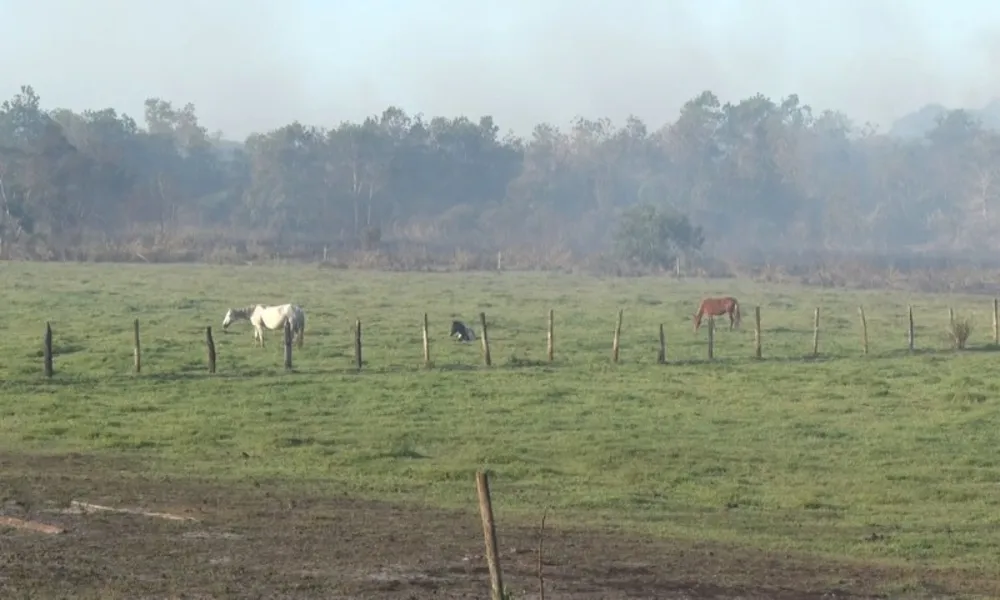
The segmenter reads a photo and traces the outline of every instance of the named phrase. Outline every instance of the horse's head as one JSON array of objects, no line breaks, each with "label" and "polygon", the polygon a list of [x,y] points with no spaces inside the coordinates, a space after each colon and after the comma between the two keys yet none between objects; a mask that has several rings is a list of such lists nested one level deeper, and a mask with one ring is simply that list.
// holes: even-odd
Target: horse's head
[{"label": "horse's head", "polygon": [[697,332],[700,327],[702,319],[702,313],[699,311],[693,315],[694,327],[694,331]]},{"label": "horse's head", "polygon": [[233,322],[234,318],[234,309],[229,309],[226,313],[223,320],[222,326],[224,331],[227,330],[228,326]]}]

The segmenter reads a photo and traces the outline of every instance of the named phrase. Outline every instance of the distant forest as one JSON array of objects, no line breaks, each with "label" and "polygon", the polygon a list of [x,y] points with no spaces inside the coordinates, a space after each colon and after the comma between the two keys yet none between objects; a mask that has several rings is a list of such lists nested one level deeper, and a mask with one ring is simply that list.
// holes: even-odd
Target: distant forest
[{"label": "distant forest", "polygon": [[776,101],[760,95],[725,105],[709,90],[685,103],[675,123],[647,124],[634,116],[621,124],[579,117],[568,130],[540,123],[527,139],[504,134],[492,117],[427,117],[392,106],[362,122],[326,128],[297,122],[233,143],[201,126],[194,107],[150,97],[140,122],[111,108],[81,112],[44,108],[38,94],[28,85],[0,106],[0,257],[9,259],[243,262],[268,259],[341,260],[410,269],[441,260],[466,268],[492,268],[499,252],[511,268],[566,267],[592,260],[669,270],[674,263],[697,264],[707,257],[764,260],[771,255],[867,253],[873,255],[988,255],[1000,248],[1000,135],[971,112],[938,110],[921,135],[886,135],[832,110],[815,111],[794,95]]}]

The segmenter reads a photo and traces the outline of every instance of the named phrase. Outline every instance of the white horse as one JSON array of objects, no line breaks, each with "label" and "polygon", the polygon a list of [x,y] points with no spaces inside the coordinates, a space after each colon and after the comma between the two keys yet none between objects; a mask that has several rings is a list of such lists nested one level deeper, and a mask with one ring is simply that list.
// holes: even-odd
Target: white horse
[{"label": "white horse", "polygon": [[231,323],[240,320],[248,320],[254,328],[254,343],[260,342],[260,347],[264,348],[263,329],[277,330],[284,328],[285,322],[289,321],[291,325],[293,338],[297,337],[298,347],[302,347],[303,343],[305,323],[305,315],[303,310],[299,305],[287,304],[271,306],[256,304],[241,308],[231,308],[227,311],[222,325],[225,331]]}]

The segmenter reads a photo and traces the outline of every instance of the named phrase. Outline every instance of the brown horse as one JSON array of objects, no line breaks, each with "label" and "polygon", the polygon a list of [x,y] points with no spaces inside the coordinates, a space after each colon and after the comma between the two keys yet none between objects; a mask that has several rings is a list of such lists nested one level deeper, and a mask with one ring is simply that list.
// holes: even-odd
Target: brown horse
[{"label": "brown horse", "polygon": [[694,331],[697,332],[701,324],[702,317],[706,315],[714,317],[728,314],[730,321],[730,329],[739,326],[741,317],[739,304],[736,298],[732,297],[728,297],[714,298],[710,297],[702,300],[698,310],[694,315]]}]

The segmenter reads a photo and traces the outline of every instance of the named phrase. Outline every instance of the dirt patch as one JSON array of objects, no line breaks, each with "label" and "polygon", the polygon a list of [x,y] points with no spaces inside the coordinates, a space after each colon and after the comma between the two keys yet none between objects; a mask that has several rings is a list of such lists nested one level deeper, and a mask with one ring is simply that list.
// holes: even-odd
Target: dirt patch
[{"label": "dirt patch", "polygon": [[[267,484],[238,487],[205,481],[169,480],[146,477],[139,465],[81,456],[35,457],[0,454],[0,515],[35,519],[67,529],[57,536],[10,529],[0,530],[0,597],[71,597],[302,598],[488,598],[488,578],[478,515],[307,494]],[[947,572],[921,573],[823,561],[707,544],[676,543],[596,531],[570,531],[547,526],[544,568],[547,598],[774,598],[778,599],[875,598],[886,584],[899,588],[899,582],[915,582],[911,597],[948,595],[958,590],[995,592],[995,584],[967,573]],[[498,523],[505,582],[517,599],[538,597],[536,529]],[[169,520],[133,513],[69,511],[73,499],[110,506],[138,508],[192,517],[197,520]]]}]

